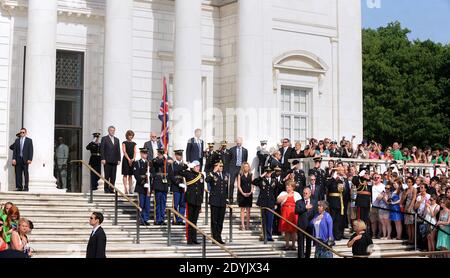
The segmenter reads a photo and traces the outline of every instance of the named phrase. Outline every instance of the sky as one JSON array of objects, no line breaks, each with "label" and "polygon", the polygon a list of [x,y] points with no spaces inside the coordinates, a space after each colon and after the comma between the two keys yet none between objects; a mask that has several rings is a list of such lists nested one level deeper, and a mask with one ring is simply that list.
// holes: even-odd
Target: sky
[{"label": "sky", "polygon": [[399,21],[403,28],[408,28],[411,32],[408,37],[412,40],[418,39],[423,41],[429,39],[436,42],[440,42],[446,44],[450,44],[450,0],[361,0],[362,12],[362,20],[363,28],[371,28],[375,29],[381,26],[385,26],[390,22],[395,21]]}]

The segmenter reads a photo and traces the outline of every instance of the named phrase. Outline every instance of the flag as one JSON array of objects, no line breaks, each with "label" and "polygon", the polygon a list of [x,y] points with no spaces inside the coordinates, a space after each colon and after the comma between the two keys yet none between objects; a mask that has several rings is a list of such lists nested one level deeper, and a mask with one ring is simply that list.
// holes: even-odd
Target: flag
[{"label": "flag", "polygon": [[163,81],[163,92],[162,99],[159,112],[158,117],[161,121],[162,125],[161,126],[161,141],[164,147],[164,150],[166,154],[167,152],[168,145],[169,139],[168,124],[169,118],[169,114],[167,98],[167,86],[166,79],[164,76]]}]

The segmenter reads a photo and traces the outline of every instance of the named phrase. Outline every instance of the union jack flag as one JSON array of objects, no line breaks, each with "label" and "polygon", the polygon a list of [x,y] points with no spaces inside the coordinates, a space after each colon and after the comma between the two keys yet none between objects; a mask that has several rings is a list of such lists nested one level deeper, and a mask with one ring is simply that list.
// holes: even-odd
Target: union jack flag
[{"label": "union jack flag", "polygon": [[161,130],[161,141],[164,147],[165,153],[167,153],[167,149],[169,140],[169,133],[168,126],[169,116],[169,112],[167,98],[167,86],[166,79],[164,76],[163,81],[163,94],[159,112],[158,114],[158,118],[160,119],[162,123]]}]

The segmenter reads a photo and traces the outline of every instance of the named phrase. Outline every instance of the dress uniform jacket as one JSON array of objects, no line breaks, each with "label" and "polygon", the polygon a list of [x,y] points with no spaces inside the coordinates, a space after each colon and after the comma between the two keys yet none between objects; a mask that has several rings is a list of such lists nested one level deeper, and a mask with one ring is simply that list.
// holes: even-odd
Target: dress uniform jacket
[{"label": "dress uniform jacket", "polygon": [[316,179],[316,184],[320,185],[323,189],[325,182],[325,176],[326,178],[325,170],[322,170],[324,169],[313,167],[315,168],[310,169],[308,173],[308,176],[313,175],[311,174],[315,175]]},{"label": "dress uniform jacket", "polygon": [[211,186],[209,198],[209,203],[211,206],[220,207],[226,207],[228,195],[228,176],[227,176],[222,173],[216,172],[217,173],[212,172],[208,174],[205,181],[211,184]]},{"label": "dress uniform jacket", "polygon": [[276,199],[275,193],[276,181],[272,178],[269,183],[269,181],[267,177],[263,178],[259,177],[252,182],[254,185],[259,187],[260,191],[257,201],[257,206],[263,207],[274,208],[276,202],[275,197]]},{"label": "dress uniform jacket", "polygon": [[164,192],[168,192],[170,184],[170,182],[172,179],[172,167],[170,167],[169,163],[166,163],[166,174],[164,177],[164,157],[163,159],[159,158],[156,158],[152,160],[152,168],[151,172],[152,178],[152,184],[155,191]]},{"label": "dress uniform jacket", "polygon": [[180,163],[176,161],[172,164],[171,169],[172,174],[170,175],[171,179],[171,188],[172,192],[182,192],[186,191],[182,188],[178,186],[183,183],[184,183],[183,176],[181,176],[181,172],[187,169],[187,165],[183,162]]},{"label": "dress uniform jacket", "polygon": [[185,194],[185,198],[188,204],[194,205],[197,206],[201,206],[202,202],[203,202],[204,188],[204,178],[203,174],[192,171],[184,170],[180,172],[181,177],[182,175],[186,180],[187,184],[193,181],[194,180],[196,180],[196,182],[190,185],[187,185],[186,193]]},{"label": "dress uniform jacket", "polygon": [[303,190],[306,186],[306,176],[304,171],[300,169],[298,170],[294,170],[294,180],[296,183],[296,191],[301,194],[303,194]]},{"label": "dress uniform jacket", "polygon": [[[343,186],[342,192],[339,191],[338,184],[338,180],[333,178],[329,178],[326,182],[326,186],[328,193],[327,200],[329,204],[329,207],[333,209],[342,209],[350,199],[350,191],[348,185],[348,181],[347,181],[343,179],[342,178]],[[342,203],[340,197],[336,197],[338,193],[342,193]]]},{"label": "dress uniform jacket", "polygon": [[91,155],[89,161],[89,165],[100,165],[101,163],[100,144],[101,143],[90,142],[86,147],[87,150],[90,151]]},{"label": "dress uniform jacket", "polygon": [[356,199],[355,204],[358,207],[366,208],[370,208],[371,200],[371,196],[372,186],[368,185],[362,185],[358,176],[354,176],[352,180],[352,185],[353,183],[356,187],[357,191],[357,195]]},{"label": "dress uniform jacket", "polygon": [[229,150],[227,149],[223,149],[225,150],[220,150],[216,151],[216,157],[218,157],[212,160],[215,161],[222,161],[223,165],[224,163],[223,173],[225,174],[229,173],[229,169],[231,154]]},{"label": "dress uniform jacket", "polygon": [[207,173],[212,172],[214,168],[214,162],[217,156],[216,151],[206,151],[205,154],[205,166],[204,171]]},{"label": "dress uniform jacket", "polygon": [[144,187],[145,183],[149,183],[149,178],[147,173],[148,167],[148,161],[145,161],[141,159],[139,160],[134,162],[133,165],[133,173],[136,180],[135,192],[142,194],[147,194],[149,189],[149,188]]}]

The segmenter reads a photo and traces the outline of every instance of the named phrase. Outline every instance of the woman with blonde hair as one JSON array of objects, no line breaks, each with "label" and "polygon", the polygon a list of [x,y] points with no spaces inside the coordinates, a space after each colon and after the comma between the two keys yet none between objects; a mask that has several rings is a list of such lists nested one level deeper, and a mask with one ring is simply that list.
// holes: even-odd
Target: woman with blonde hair
[{"label": "woman with blonde hair", "polygon": [[[298,223],[298,216],[295,212],[295,205],[297,201],[302,199],[301,195],[295,191],[296,184],[294,180],[290,180],[286,182],[286,190],[280,193],[277,198],[277,203],[281,204],[281,215],[284,217],[280,219],[279,227],[279,231],[285,233],[285,239],[286,243],[285,246],[285,250],[296,250],[295,245],[297,233],[297,229],[284,220],[285,218],[292,223]],[[290,247],[289,245],[289,240],[293,241]]]},{"label": "woman with blonde hair", "polygon": [[31,257],[32,253],[31,249],[29,245],[29,241],[27,235],[30,231],[30,225],[29,221],[25,218],[21,218],[19,221],[18,231],[13,231],[11,238],[11,249],[19,251]]},{"label": "woman with blonde hair", "polygon": [[241,209],[241,221],[240,230],[250,230],[250,210],[252,206],[253,198],[254,185],[252,183],[252,173],[250,172],[251,168],[249,163],[245,162],[241,166],[240,172],[237,178],[237,186],[238,192],[237,197],[238,205]]},{"label": "woman with blonde hair", "polygon": [[359,220],[355,220],[353,223],[353,228],[355,232],[351,237],[347,244],[347,247],[352,248],[352,255],[369,256],[370,254],[370,246],[373,245],[372,239],[368,233],[366,233],[366,225],[364,221]]}]

